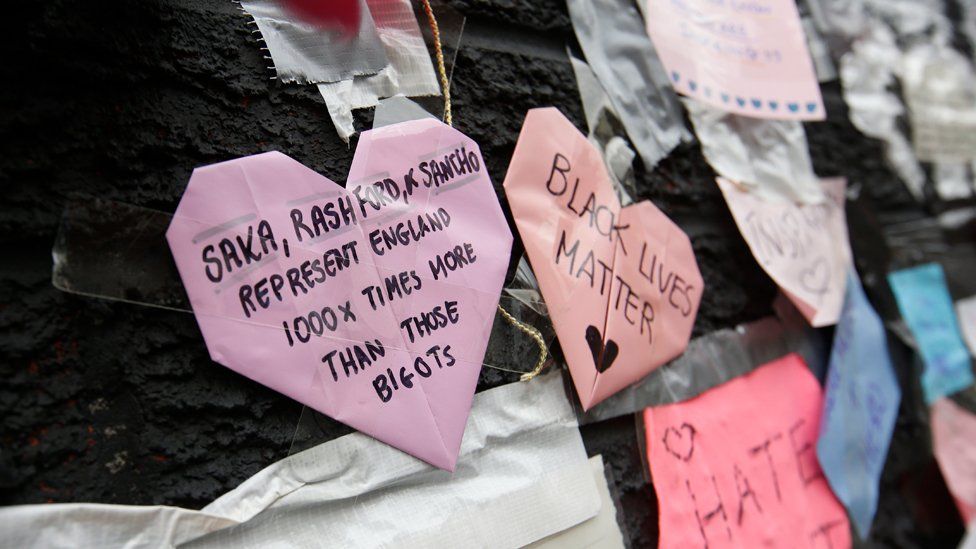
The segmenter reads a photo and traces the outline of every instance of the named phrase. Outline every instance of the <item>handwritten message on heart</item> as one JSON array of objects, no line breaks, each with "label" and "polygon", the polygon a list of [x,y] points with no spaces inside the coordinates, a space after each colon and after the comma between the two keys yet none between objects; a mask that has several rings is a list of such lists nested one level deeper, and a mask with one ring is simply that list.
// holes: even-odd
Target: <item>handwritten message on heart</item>
[{"label": "handwritten message on heart", "polygon": [[821,387],[798,355],[789,355],[713,389],[689,401],[646,409],[644,415],[648,459],[660,508],[660,543],[661,549],[699,547],[719,548],[760,547],[805,547],[814,548],[851,547],[848,516],[831,491],[818,464],[815,453],[822,403]]},{"label": "handwritten message on heart", "polygon": [[823,204],[797,204],[786,201],[767,201],[743,190],[723,177],[717,181],[740,231],[757,261],[814,327],[836,324],[843,305],[846,283],[846,275],[851,258],[844,207],[844,192],[846,181],[840,178],[820,180],[828,199]]},{"label": "handwritten message on heart", "polygon": [[531,109],[527,115],[503,186],[567,361],[583,406],[587,409],[682,353],[687,345],[703,291],[703,282],[687,235],[647,200],[622,209],[599,152],[557,109]]},{"label": "handwritten message on heart", "polygon": [[648,0],[646,19],[648,32],[676,91],[723,110],[747,116],[777,119],[822,120],[826,117],[818,83],[794,0]]},{"label": "handwritten message on heart", "polygon": [[458,131],[429,118],[363,132],[345,189],[281,153],[266,153],[195,169],[166,236],[213,360],[374,437],[441,468],[453,469],[489,336],[513,241],[476,144]]}]

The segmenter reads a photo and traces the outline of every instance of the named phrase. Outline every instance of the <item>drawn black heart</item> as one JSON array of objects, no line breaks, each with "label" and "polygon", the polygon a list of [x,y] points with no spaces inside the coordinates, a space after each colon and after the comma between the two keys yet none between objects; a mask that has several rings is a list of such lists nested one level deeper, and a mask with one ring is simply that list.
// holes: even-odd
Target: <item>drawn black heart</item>
[{"label": "drawn black heart", "polygon": [[613,340],[609,340],[604,344],[603,337],[600,331],[597,327],[591,325],[586,328],[585,338],[588,344],[592,354],[595,366],[598,372],[602,373],[609,369],[617,357],[619,350],[617,343]]},{"label": "drawn black heart", "polygon": [[830,280],[830,275],[826,259],[821,256],[809,267],[800,272],[800,284],[807,290],[813,293],[822,294],[826,292],[828,288]]},{"label": "drawn black heart", "polygon": [[[666,450],[678,459],[685,462],[689,461],[692,456],[694,449],[694,438],[696,434],[695,428],[688,423],[684,423],[678,428],[668,427],[665,431],[662,441]],[[683,432],[688,434],[682,434]]]}]

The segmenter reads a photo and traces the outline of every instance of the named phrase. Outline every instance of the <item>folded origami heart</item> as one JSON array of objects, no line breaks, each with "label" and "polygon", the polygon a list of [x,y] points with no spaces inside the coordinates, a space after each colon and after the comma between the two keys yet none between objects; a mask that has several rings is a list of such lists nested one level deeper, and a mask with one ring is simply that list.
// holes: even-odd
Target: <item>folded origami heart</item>
[{"label": "folded origami heart", "polygon": [[459,132],[435,120],[425,118],[362,133],[345,189],[282,153],[270,152],[195,169],[166,236],[213,360],[359,430],[443,469],[453,469],[494,317],[513,241],[476,143]]},{"label": "folded origami heart", "polygon": [[599,151],[555,108],[529,110],[504,183],[505,191],[584,408],[588,409],[680,354],[686,348],[702,295],[703,282],[687,235],[650,202],[644,201],[621,208]]}]

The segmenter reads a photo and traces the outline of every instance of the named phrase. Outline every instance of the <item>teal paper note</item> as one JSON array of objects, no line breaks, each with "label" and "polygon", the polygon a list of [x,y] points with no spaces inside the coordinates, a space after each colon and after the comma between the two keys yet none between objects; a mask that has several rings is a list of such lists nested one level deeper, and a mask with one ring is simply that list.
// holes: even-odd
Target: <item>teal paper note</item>
[{"label": "teal paper note", "polygon": [[943,271],[939,264],[928,264],[891,273],[888,278],[904,320],[914,335],[925,365],[922,377],[922,386],[926,401],[930,404],[941,397],[946,396],[968,387],[974,381],[969,354],[961,338],[952,301],[947,288]]},{"label": "teal paper note", "polygon": [[901,396],[900,388],[891,364],[882,321],[867,300],[856,274],[848,272],[845,301],[834,336],[830,359],[817,453],[821,466],[835,495],[845,505],[860,536],[867,538],[877,508],[879,479],[882,472]]}]

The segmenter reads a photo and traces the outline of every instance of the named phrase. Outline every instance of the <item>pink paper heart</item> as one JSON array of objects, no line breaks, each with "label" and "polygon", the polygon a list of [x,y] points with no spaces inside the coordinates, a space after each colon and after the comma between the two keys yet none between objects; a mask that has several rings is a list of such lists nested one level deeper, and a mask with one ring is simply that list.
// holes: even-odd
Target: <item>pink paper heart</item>
[{"label": "pink paper heart", "polygon": [[652,203],[645,201],[621,208],[599,152],[557,109],[549,108],[528,111],[504,185],[522,239],[551,316],[583,406],[586,410],[680,354],[686,348],[701,298],[703,283],[688,237]]},{"label": "pink paper heart", "polygon": [[362,133],[345,189],[282,153],[270,152],[195,169],[166,236],[211,355],[215,361],[376,438],[439,467],[453,471],[509,259],[512,238],[476,143],[456,130],[431,119],[403,123]]}]

